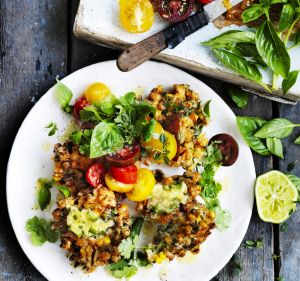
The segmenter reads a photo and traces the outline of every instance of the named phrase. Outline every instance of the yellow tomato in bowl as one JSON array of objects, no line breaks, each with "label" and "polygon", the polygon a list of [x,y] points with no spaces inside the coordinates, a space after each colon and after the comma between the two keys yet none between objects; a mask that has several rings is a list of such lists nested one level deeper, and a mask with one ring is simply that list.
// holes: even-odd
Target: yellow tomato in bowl
[{"label": "yellow tomato in bowl", "polygon": [[113,191],[121,193],[125,193],[130,191],[131,190],[135,187],[135,184],[126,184],[118,181],[114,179],[111,175],[107,173],[105,176],[105,182],[108,188]]},{"label": "yellow tomato in bowl", "polygon": [[111,94],[112,96],[110,89],[103,83],[98,82],[96,83],[90,84],[86,90],[84,95],[86,99],[90,104],[97,103],[102,102],[100,101],[107,99]]},{"label": "yellow tomato in bowl", "polygon": [[137,33],[144,32],[150,29],[153,23],[154,19],[154,13],[153,6],[149,0],[120,0],[120,21],[122,26],[128,31],[133,33]]}]

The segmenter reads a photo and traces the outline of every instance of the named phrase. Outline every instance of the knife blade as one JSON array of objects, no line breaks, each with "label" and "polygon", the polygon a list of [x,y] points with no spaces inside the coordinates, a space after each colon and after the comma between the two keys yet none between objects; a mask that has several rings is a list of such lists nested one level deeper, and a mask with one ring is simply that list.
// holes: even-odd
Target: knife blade
[{"label": "knife blade", "polygon": [[204,6],[202,10],[198,12],[181,22],[174,24],[162,31],[157,33],[142,41],[133,45],[121,53],[117,60],[117,65],[120,70],[126,72],[135,68],[167,48],[173,49],[190,35],[221,15],[229,9],[242,1],[243,0],[216,0]]}]

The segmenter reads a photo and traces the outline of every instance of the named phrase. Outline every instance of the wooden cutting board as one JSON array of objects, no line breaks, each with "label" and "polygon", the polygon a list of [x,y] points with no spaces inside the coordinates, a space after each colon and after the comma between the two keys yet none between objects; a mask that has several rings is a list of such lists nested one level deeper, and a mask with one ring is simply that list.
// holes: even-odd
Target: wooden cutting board
[{"label": "wooden cutting board", "polygon": [[[196,72],[223,80],[227,82],[239,85],[253,93],[278,101],[288,103],[294,103],[300,100],[300,78],[287,95],[283,96],[281,90],[274,94],[266,93],[259,85],[240,76],[222,66],[214,57],[208,48],[201,46],[200,42],[205,41],[226,31],[236,29],[243,30],[248,27],[232,25],[221,28],[216,24],[210,23],[209,25],[196,32],[190,36],[182,43],[172,50],[168,49],[159,54],[156,59],[162,61]],[[125,31],[119,24],[119,1],[115,0],[108,0],[99,2],[99,0],[81,0],[79,6],[74,25],[74,34],[80,38],[99,44],[109,46],[114,48],[123,49],[148,37],[166,28],[168,24],[157,15],[154,24],[150,30],[141,34],[132,34]],[[292,63],[291,70],[300,69],[300,46],[291,50],[290,54]],[[271,73],[262,71],[263,77],[263,81],[268,84],[271,84]]]}]

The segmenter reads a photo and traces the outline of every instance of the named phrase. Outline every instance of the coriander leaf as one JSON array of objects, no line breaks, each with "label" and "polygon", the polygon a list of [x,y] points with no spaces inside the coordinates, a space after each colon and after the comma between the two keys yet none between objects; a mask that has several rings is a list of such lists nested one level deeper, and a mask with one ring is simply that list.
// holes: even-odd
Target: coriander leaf
[{"label": "coriander leaf", "polygon": [[210,118],[210,106],[211,100],[210,100],[204,105],[203,110],[203,112],[204,116]]},{"label": "coriander leaf", "polygon": [[135,130],[135,136],[139,136],[143,130],[143,128],[148,122],[146,119],[146,117],[153,116],[155,116],[156,111],[155,107],[144,101],[140,102],[134,107],[135,111],[135,117],[133,121],[133,123]]},{"label": "coriander leaf", "polygon": [[229,68],[248,79],[256,82],[268,90],[267,86],[260,80],[262,80],[262,76],[257,66],[242,57],[224,50],[217,49],[213,49],[213,52],[219,61]]},{"label": "coriander leaf", "polygon": [[112,271],[116,270],[120,270],[129,265],[128,262],[123,259],[121,259],[121,260],[115,263],[108,264],[106,267],[107,270]]},{"label": "coriander leaf", "polygon": [[298,77],[299,71],[291,71],[290,73],[289,71],[288,77],[282,81],[282,90],[284,94],[288,94],[287,93],[292,87],[296,82]]},{"label": "coriander leaf", "polygon": [[294,143],[300,145],[300,135],[295,139]]},{"label": "coriander leaf", "polygon": [[63,195],[67,198],[71,196],[71,192],[70,192],[69,188],[66,187],[61,185],[55,184],[54,187],[56,187],[59,191],[63,193]]},{"label": "coriander leaf", "polygon": [[244,91],[241,89],[237,87],[231,86],[228,87],[228,92],[231,97],[231,98],[234,102],[239,108],[243,108],[247,106],[248,102],[248,94]]},{"label": "coriander leaf", "polygon": [[134,105],[136,98],[136,96],[134,92],[129,92],[119,98],[119,100],[122,106],[129,106]]},{"label": "coriander leaf", "polygon": [[127,266],[120,270],[116,270],[111,272],[112,276],[119,279],[124,278],[129,278],[133,276],[137,273],[138,269],[136,266],[132,265],[133,266]]},{"label": "coriander leaf", "polygon": [[224,210],[219,207],[218,207],[214,210],[216,215],[215,222],[215,223],[218,229],[221,231],[228,229],[230,225],[232,218],[230,213],[228,210]]},{"label": "coriander leaf", "polygon": [[55,122],[50,122],[45,128],[49,129],[48,136],[53,136],[57,131],[58,130],[57,125]]},{"label": "coriander leaf", "polygon": [[102,113],[100,113],[95,105],[90,105],[85,107],[79,112],[81,122],[82,121],[101,121],[106,118],[103,118],[99,115]]},{"label": "coriander leaf", "polygon": [[150,140],[152,136],[152,134],[154,131],[156,123],[155,119],[151,119],[142,129],[142,132],[141,133],[143,141],[146,142]]},{"label": "coriander leaf", "polygon": [[237,124],[242,135],[244,139],[252,150],[253,150],[257,153],[264,156],[270,155],[270,153],[265,143],[262,139],[258,138],[253,135],[268,121],[266,121],[260,118],[254,117],[246,117],[238,116],[237,119]]},{"label": "coriander leaf", "polygon": [[254,43],[255,41],[255,33],[249,31],[231,30],[233,31],[229,31],[222,33],[222,34],[207,41],[200,43],[205,46],[209,46],[215,48],[221,48],[225,47],[229,45],[233,45],[233,44],[242,42],[249,43]]},{"label": "coriander leaf", "polygon": [[42,218],[41,218],[36,217],[36,216],[26,221],[26,230],[30,233],[30,237],[33,244],[37,246],[41,246],[43,244],[48,241],[49,242],[54,243],[58,240],[59,234],[57,231],[51,229],[51,223]]},{"label": "coriander leaf", "polygon": [[116,124],[112,123],[100,122],[94,129],[92,135],[90,145],[90,156],[91,158],[95,158],[100,157],[107,154],[113,153],[122,148],[124,144],[124,140]]},{"label": "coriander leaf", "polygon": [[256,19],[260,17],[264,14],[264,9],[263,5],[259,4],[252,4],[250,7],[243,11],[242,16],[243,23],[247,23]]},{"label": "coriander leaf", "polygon": [[72,91],[64,84],[58,80],[57,79],[57,83],[55,87],[55,96],[57,100],[61,107],[65,112],[70,113],[71,111],[70,103],[73,96]]},{"label": "coriander leaf", "polygon": [[205,164],[212,164],[221,163],[223,159],[223,156],[216,142],[213,142],[207,146],[206,151],[206,155],[204,160],[205,162]]},{"label": "coriander leaf", "polygon": [[290,70],[290,57],[286,49],[285,44],[281,40],[278,35],[272,23],[268,20],[261,25],[257,30],[256,35],[256,45],[258,52],[264,61],[276,74],[280,74],[282,77],[286,78]]},{"label": "coriander leaf", "polygon": [[81,142],[82,135],[81,131],[75,131],[71,133],[70,138],[70,139],[73,144],[78,144],[78,146]]},{"label": "coriander leaf", "polygon": [[129,259],[131,255],[135,248],[135,246],[131,237],[129,237],[127,238],[122,240],[118,247],[118,251],[120,252],[121,256],[122,256],[126,259]]},{"label": "coriander leaf", "polygon": [[42,210],[46,209],[49,204],[51,200],[51,194],[50,190],[52,186],[52,181],[47,179],[41,178],[37,180],[38,198],[38,203],[40,207],[41,211]]},{"label": "coriander leaf", "polygon": [[281,140],[277,138],[268,138],[267,137],[266,142],[267,147],[272,154],[279,157],[279,158],[284,159],[283,152],[283,146]]},{"label": "coriander leaf", "polygon": [[284,138],[288,136],[292,133],[294,127],[300,126],[299,124],[295,124],[288,120],[289,119],[280,118],[276,118],[271,120],[266,123],[256,132],[254,136],[260,138]]},{"label": "coriander leaf", "polygon": [[112,94],[109,95],[108,95],[101,100],[102,101],[98,103],[94,103],[99,109],[100,107],[101,112],[108,115],[108,116],[113,115],[116,111],[115,105],[119,104],[119,100]]},{"label": "coriander leaf", "polygon": [[283,5],[283,7],[280,18],[279,23],[279,32],[282,32],[287,29],[292,25],[294,18],[295,13],[295,9],[294,9],[293,5],[288,3],[288,4]]}]

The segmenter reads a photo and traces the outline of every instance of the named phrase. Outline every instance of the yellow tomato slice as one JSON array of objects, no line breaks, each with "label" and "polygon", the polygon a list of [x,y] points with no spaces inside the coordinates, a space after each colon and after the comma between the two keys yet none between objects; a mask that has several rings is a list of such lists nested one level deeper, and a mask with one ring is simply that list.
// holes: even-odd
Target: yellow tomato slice
[{"label": "yellow tomato slice", "polygon": [[147,199],[151,193],[155,185],[155,179],[153,174],[149,169],[143,168],[138,170],[137,181],[137,182],[134,187],[131,191],[126,193],[126,195],[129,200],[139,202]]},{"label": "yellow tomato slice", "polygon": [[111,92],[109,88],[103,83],[98,82],[90,85],[86,90],[84,95],[88,102],[91,104],[99,102],[107,98],[111,95]]},{"label": "yellow tomato slice", "polygon": [[144,32],[150,29],[153,23],[154,19],[154,15],[153,6],[149,0],[120,0],[120,21],[123,27],[128,31],[134,33]]},{"label": "yellow tomato slice", "polygon": [[125,193],[128,192],[134,188],[135,184],[125,184],[115,180],[110,174],[106,174],[105,177],[105,182],[108,188],[113,191],[121,193]]},{"label": "yellow tomato slice", "polygon": [[168,155],[169,160],[171,160],[176,156],[177,152],[177,142],[175,136],[170,133],[166,131],[165,130],[165,135],[167,140],[166,149],[168,152],[167,157]]}]

